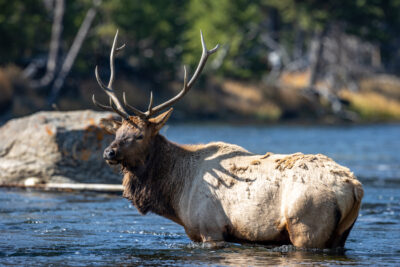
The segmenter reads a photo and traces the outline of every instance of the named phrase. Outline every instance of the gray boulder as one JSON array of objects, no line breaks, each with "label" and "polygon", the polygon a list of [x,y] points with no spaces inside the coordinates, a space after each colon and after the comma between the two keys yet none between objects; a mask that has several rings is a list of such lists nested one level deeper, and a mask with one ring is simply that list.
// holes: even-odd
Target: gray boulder
[{"label": "gray boulder", "polygon": [[22,118],[11,120],[0,128],[0,184],[6,185],[10,184],[42,183],[95,183],[120,184],[122,176],[119,171],[108,166],[102,157],[103,151],[113,140],[113,136],[106,133],[99,124],[101,118],[112,117],[112,113],[86,110],[82,111],[60,112],[41,112]]}]

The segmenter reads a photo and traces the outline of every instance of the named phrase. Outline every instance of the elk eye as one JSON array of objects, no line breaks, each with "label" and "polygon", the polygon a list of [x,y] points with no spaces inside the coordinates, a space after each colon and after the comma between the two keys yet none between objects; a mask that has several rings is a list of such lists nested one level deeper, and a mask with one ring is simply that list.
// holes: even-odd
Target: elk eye
[{"label": "elk eye", "polygon": [[142,140],[143,139],[143,135],[142,134],[137,136],[136,135],[136,140]]}]

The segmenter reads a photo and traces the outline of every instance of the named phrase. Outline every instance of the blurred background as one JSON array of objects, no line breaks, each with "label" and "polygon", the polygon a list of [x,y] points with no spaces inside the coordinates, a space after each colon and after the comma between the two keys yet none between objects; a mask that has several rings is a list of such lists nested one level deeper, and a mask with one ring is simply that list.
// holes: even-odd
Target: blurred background
[{"label": "blurred background", "polygon": [[116,29],[120,30],[120,44],[125,43],[126,47],[116,60],[117,75],[115,86],[119,93],[126,91],[131,104],[143,109],[147,107],[150,91],[154,91],[156,104],[170,98],[180,90],[183,80],[183,66],[187,65],[191,75],[201,55],[199,29],[203,31],[208,48],[220,43],[221,49],[210,58],[200,80],[192,91],[178,104],[172,119],[179,121],[221,120],[235,122],[314,122],[333,123],[349,121],[356,122],[398,121],[400,117],[400,44],[400,1],[366,0],[345,1],[341,0],[316,1],[276,0],[218,0],[165,1],[89,0],[76,1],[54,0],[0,0],[0,122],[42,110],[71,110],[96,108],[91,101],[92,93],[104,103],[107,99],[96,83],[93,70],[98,64],[103,80],[107,81],[109,74],[109,52]]}]

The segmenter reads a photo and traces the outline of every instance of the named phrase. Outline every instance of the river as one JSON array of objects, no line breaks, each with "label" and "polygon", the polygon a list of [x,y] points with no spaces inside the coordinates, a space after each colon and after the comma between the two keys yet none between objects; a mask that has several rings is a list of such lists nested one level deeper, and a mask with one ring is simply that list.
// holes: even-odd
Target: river
[{"label": "river", "polygon": [[182,227],[168,220],[152,214],[141,216],[129,202],[118,195],[87,193],[56,193],[31,190],[0,189],[0,265],[11,266],[41,265],[52,266],[94,266],[115,265],[168,266],[172,265],[187,266],[209,265],[214,266],[314,265],[327,266],[343,265],[362,266],[400,266],[400,250],[397,246],[400,242],[400,125],[332,126],[227,126],[205,125],[170,125],[162,131],[169,139],[179,143],[206,143],[212,141],[223,141],[238,144],[255,153],[263,154],[268,151],[276,153],[292,153],[297,152],[326,154],[337,162],[350,168],[363,183],[365,192],[360,214],[343,251],[319,250],[303,250],[288,246],[271,247],[230,244],[218,249],[205,247],[189,240]]}]

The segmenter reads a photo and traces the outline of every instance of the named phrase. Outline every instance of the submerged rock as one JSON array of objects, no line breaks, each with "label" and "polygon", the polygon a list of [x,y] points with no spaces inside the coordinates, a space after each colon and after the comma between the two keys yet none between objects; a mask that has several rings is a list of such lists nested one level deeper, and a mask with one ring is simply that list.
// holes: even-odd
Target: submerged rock
[{"label": "submerged rock", "polygon": [[25,117],[11,120],[0,128],[0,184],[12,184],[61,182],[98,183],[121,183],[121,176],[117,170],[110,168],[102,158],[103,150],[113,141],[113,136],[106,133],[99,124],[101,118],[112,117],[112,113],[84,110],[86,111],[56,112],[41,112]]}]

